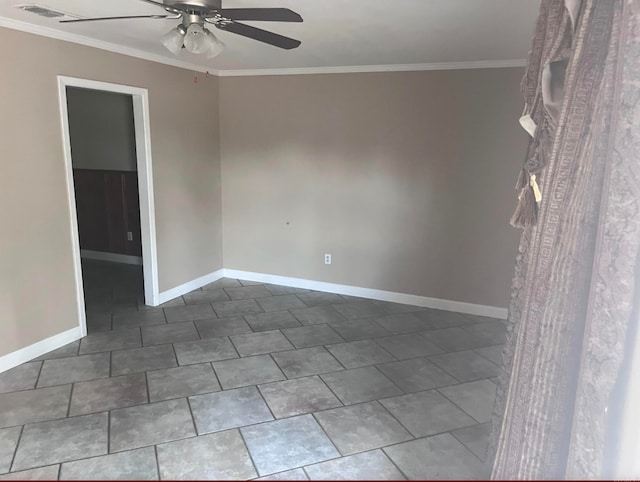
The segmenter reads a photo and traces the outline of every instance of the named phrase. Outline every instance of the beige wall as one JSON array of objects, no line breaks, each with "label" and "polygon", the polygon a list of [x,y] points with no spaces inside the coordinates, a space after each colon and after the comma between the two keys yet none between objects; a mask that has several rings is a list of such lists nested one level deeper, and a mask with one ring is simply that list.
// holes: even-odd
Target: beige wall
[{"label": "beige wall", "polygon": [[[507,224],[515,201],[513,186],[524,151],[525,139],[515,121],[520,111],[519,69],[408,73],[358,74],[207,79],[194,86],[191,72],[78,45],[0,28],[0,40],[13,48],[0,50],[0,145],[2,149],[0,183],[0,356],[77,326],[70,226],[56,79],[57,74],[142,87],[149,90],[160,292],[222,268],[222,245],[225,267],[505,307],[519,232]],[[325,267],[322,258],[325,252],[332,252],[334,264]]]},{"label": "beige wall", "polygon": [[0,49],[0,148],[2,152],[0,161],[0,356],[76,326],[77,321],[70,233],[71,220],[68,206],[56,76],[63,75],[143,87],[149,89],[151,134],[155,192],[160,292],[214,271],[222,266],[221,237],[220,175],[217,116],[218,92],[217,79],[202,80],[197,86],[192,83],[192,72],[86,47],[11,30],[0,28],[0,44],[11,47]]},{"label": "beige wall", "polygon": [[130,171],[137,171],[133,106],[131,95],[81,88],[67,87],[67,98],[70,138],[73,168]]},{"label": "beige wall", "polygon": [[[514,185],[524,154],[526,139],[517,124],[522,102],[519,90],[522,68],[425,72],[220,78],[220,123],[223,195],[224,266],[229,268],[365,287],[506,308],[519,234],[508,223],[515,202]],[[333,264],[327,267],[323,262],[323,253],[333,254]]]}]

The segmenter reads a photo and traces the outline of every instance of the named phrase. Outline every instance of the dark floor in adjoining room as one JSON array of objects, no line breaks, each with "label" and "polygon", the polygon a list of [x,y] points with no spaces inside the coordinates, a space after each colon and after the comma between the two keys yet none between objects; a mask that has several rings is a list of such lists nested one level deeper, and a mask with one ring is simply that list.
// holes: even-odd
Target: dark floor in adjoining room
[{"label": "dark floor in adjoining room", "polygon": [[0,478],[88,479],[248,479],[267,476],[274,479],[464,479],[488,477],[483,462],[495,389],[494,378],[499,374],[505,333],[504,323],[495,319],[225,278],[154,309],[143,304],[141,267],[83,260],[88,332],[85,338],[0,375],[0,474]]}]

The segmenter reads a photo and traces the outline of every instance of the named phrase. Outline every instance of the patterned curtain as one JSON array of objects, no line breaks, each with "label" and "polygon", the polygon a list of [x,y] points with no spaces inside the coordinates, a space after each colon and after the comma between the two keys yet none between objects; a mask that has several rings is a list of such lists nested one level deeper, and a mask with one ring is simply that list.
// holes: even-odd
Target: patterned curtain
[{"label": "patterned curtain", "polygon": [[640,303],[638,299],[640,240],[640,0],[543,0],[522,88],[526,103],[521,123],[532,136],[528,155],[518,183],[519,205],[511,223],[524,228],[518,254],[509,313],[507,342],[504,354],[505,370],[497,390],[492,441],[488,459],[493,461],[493,479],[611,478],[608,450],[615,446],[616,397],[624,388],[624,367],[632,349],[626,342],[634,332]]}]

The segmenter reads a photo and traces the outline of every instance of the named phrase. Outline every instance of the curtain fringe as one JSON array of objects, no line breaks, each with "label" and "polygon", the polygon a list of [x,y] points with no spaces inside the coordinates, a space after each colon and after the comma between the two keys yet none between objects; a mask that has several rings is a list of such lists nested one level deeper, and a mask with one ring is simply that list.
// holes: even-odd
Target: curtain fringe
[{"label": "curtain fringe", "polygon": [[537,221],[538,207],[537,209],[536,195],[532,186],[528,182],[525,187],[522,189],[518,199],[518,204],[510,222],[513,227],[520,228],[526,228],[535,225]]}]

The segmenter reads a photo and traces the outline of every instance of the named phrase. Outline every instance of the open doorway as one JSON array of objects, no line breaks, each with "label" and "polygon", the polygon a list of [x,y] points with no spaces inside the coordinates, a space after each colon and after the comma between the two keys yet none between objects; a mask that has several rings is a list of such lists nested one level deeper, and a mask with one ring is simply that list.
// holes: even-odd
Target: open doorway
[{"label": "open doorway", "polygon": [[[99,313],[110,312],[106,305],[123,310],[158,304],[157,265],[148,106],[148,95],[146,89],[59,76],[58,81],[67,177],[78,307],[78,317],[83,337],[87,332],[87,312],[91,306]],[[108,110],[113,122],[92,123],[86,120],[92,109]],[[91,319],[92,327],[99,331],[108,320]],[[102,133],[94,131],[100,125],[105,129]]]}]

